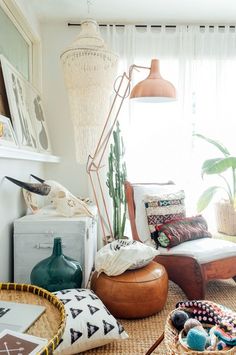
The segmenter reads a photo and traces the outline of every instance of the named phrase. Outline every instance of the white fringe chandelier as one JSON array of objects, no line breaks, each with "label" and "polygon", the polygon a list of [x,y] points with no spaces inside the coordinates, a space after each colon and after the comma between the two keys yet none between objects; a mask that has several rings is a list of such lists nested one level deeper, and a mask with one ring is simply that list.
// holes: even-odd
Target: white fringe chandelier
[{"label": "white fringe chandelier", "polygon": [[76,151],[76,159],[81,164],[86,163],[89,155],[93,155],[99,138],[101,134],[109,108],[113,82],[116,75],[118,60],[118,56],[108,49],[102,38],[96,21],[92,20],[86,20],[81,23],[81,31],[79,35],[69,48],[65,49],[61,56],[61,60],[63,67],[65,82],[68,92],[71,116],[74,128],[74,132]]}]

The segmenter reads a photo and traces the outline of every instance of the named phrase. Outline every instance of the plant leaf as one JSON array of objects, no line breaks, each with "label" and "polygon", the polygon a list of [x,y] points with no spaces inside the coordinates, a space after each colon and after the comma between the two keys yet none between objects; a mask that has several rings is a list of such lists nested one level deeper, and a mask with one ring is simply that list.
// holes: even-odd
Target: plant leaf
[{"label": "plant leaf", "polygon": [[231,168],[236,169],[236,157],[231,156],[229,157],[223,158],[219,158],[207,160],[203,163],[202,170],[202,175],[205,174],[209,174],[207,175],[214,174],[219,174],[225,171],[229,168]]},{"label": "plant leaf", "polygon": [[200,138],[208,142],[213,145],[221,151],[225,156],[229,156],[230,154],[230,153],[226,147],[220,142],[206,137],[205,136],[200,134],[194,133],[193,136]]},{"label": "plant leaf", "polygon": [[204,191],[198,200],[197,205],[197,211],[200,212],[202,211],[208,206],[212,199],[218,189],[222,189],[222,187],[218,186],[212,186]]},{"label": "plant leaf", "polygon": [[215,159],[211,159],[205,160],[203,164],[202,163],[201,172],[201,173],[202,178],[204,174],[208,174],[208,171],[211,171],[212,166],[214,166],[214,164],[220,160],[225,159],[223,158],[213,158]]}]

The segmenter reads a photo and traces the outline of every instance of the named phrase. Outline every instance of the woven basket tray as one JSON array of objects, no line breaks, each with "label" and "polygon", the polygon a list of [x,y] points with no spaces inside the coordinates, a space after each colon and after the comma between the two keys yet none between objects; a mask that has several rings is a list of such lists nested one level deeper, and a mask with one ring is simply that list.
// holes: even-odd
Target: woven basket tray
[{"label": "woven basket tray", "polygon": [[[172,314],[175,310],[168,315],[165,326],[164,335],[164,340],[168,355],[202,355],[235,355],[236,353],[236,347],[233,347],[228,350],[204,351],[197,351],[189,349],[188,350],[180,343],[179,338],[179,333],[177,329],[172,325],[171,316]],[[180,309],[183,310],[183,308]]]},{"label": "woven basket tray", "polygon": [[222,202],[220,203],[216,203],[215,206],[216,218],[217,228],[218,232],[221,232],[227,235],[236,236],[236,213],[233,206],[231,204]]},{"label": "woven basket tray", "polygon": [[42,351],[37,354],[42,355],[48,355],[53,354],[53,352],[59,343],[62,336],[65,328],[66,318],[65,309],[63,303],[55,296],[51,293],[43,289],[36,286],[24,284],[8,283],[0,283],[0,300],[5,301],[24,303],[41,305],[46,307],[46,311],[41,315],[39,319],[35,321],[33,325],[27,330],[27,334],[33,335],[39,337],[48,339],[48,344]]}]

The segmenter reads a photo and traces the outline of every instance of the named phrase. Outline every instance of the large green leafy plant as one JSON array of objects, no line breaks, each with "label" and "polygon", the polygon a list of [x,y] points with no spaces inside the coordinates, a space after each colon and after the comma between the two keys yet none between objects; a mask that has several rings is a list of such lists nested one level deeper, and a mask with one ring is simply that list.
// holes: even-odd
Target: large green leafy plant
[{"label": "large green leafy plant", "polygon": [[125,153],[123,141],[118,121],[116,127],[117,128],[113,132],[113,139],[114,143],[110,145],[110,151],[108,159],[108,166],[107,181],[106,183],[109,189],[109,194],[113,201],[113,235],[114,239],[120,239],[124,238],[124,234],[126,219],[126,215],[127,205],[125,193],[124,184],[127,175],[126,172],[126,165],[124,161],[124,153]]},{"label": "large green leafy plant", "polygon": [[[231,205],[235,205],[236,197],[236,157],[231,155],[228,149],[224,145],[217,141],[206,137],[200,134],[194,134],[194,136],[202,139],[212,145],[215,146],[222,155],[221,157],[210,159],[204,160],[201,170],[201,174],[203,178],[205,174],[206,175],[218,175],[223,182],[223,185],[215,185],[208,188],[203,192],[199,199],[197,205],[197,209],[199,213],[206,208],[212,200],[217,191],[223,190],[228,197],[229,202]],[[231,174],[229,176],[224,174],[227,170],[231,170]]]}]

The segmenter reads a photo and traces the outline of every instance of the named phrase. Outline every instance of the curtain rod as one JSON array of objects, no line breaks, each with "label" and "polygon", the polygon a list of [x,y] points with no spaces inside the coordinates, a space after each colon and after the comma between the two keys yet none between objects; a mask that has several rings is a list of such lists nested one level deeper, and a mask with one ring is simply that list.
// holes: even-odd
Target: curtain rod
[{"label": "curtain rod", "polygon": [[[175,28],[179,25],[150,25],[151,28],[160,28],[163,26],[167,28]],[[211,28],[217,27],[220,28],[224,28],[227,26],[225,25],[199,25],[200,28],[204,28],[208,26]],[[115,25],[109,24],[99,24],[100,27],[112,26],[119,27],[124,27],[127,25],[123,24],[113,24]],[[68,23],[68,26],[81,26],[81,24],[79,23]],[[149,25],[141,25],[135,24],[134,26],[138,28],[145,28]],[[236,26],[234,25],[229,25],[229,28],[235,28]],[[190,25],[186,25],[187,28]]]}]

